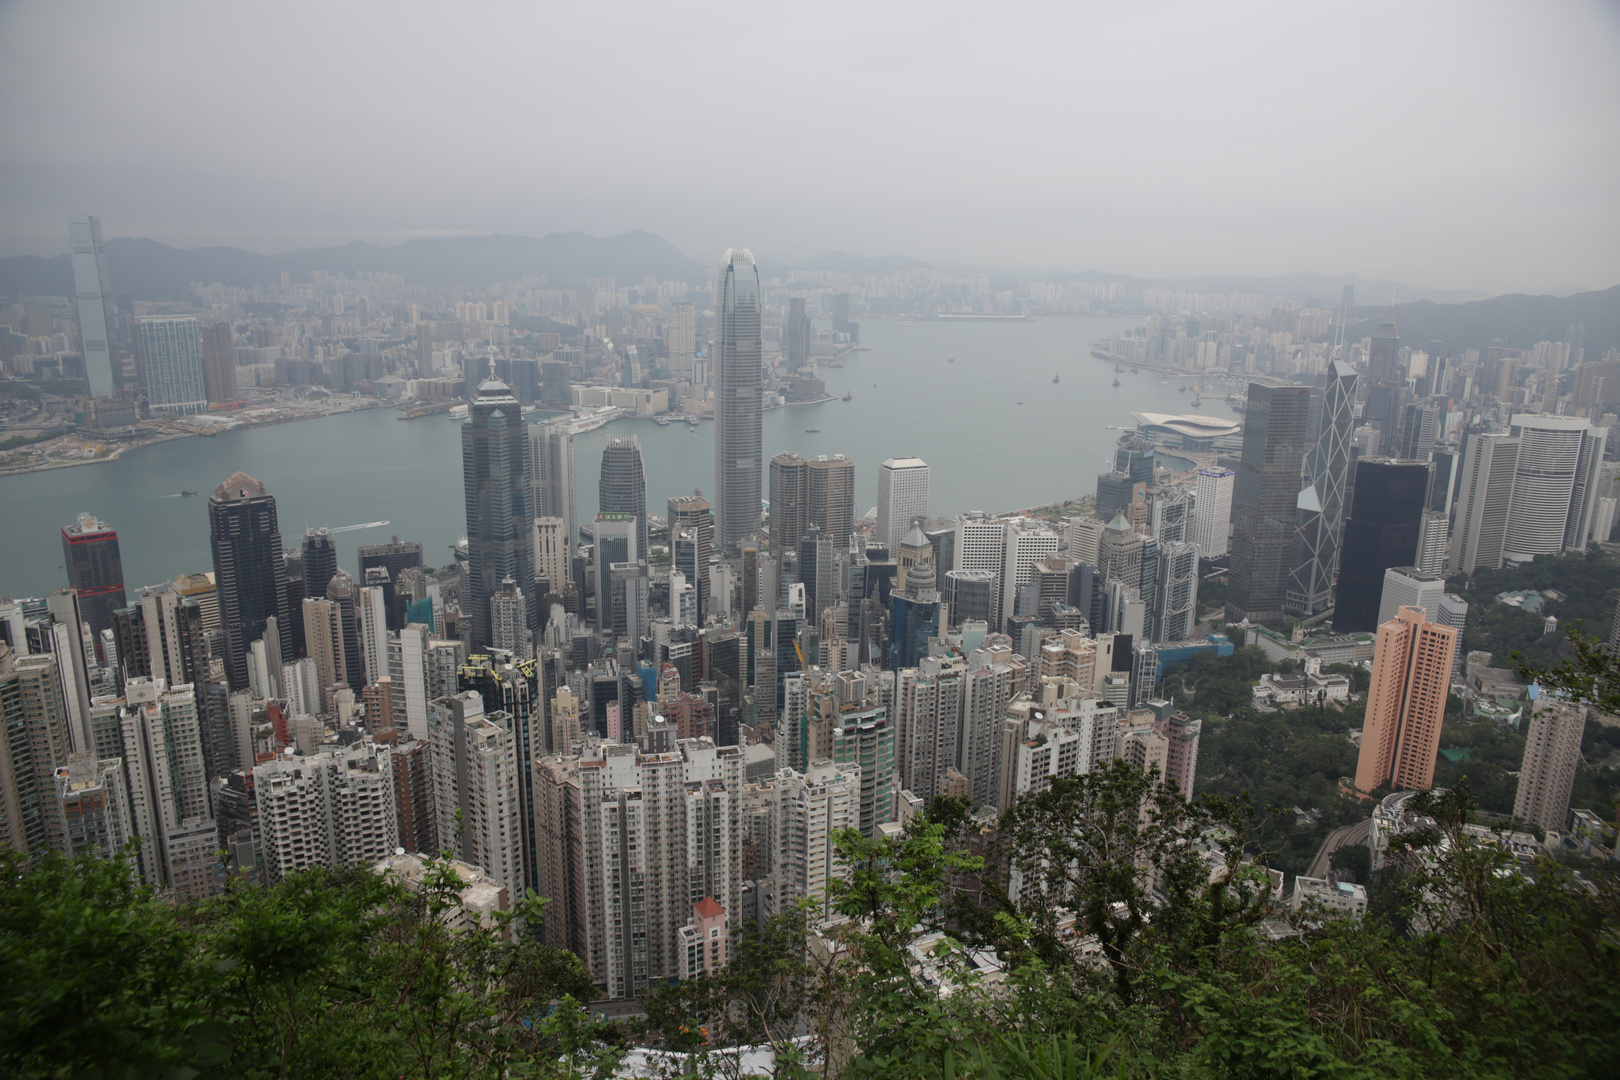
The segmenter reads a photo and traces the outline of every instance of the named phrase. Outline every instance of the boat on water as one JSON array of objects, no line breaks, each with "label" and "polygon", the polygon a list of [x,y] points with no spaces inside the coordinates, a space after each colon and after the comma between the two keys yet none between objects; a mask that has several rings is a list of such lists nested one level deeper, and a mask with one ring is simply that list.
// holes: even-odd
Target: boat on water
[{"label": "boat on water", "polygon": [[695,428],[700,424],[700,419],[696,416],[689,416],[685,419],[688,425]]},{"label": "boat on water", "polygon": [[665,427],[669,426],[670,422],[669,418],[661,416],[655,418],[655,422],[658,426]]},{"label": "boat on water", "polygon": [[183,497],[189,497],[196,496],[199,492],[192,490],[183,489],[179,494]]},{"label": "boat on water", "polygon": [[818,428],[807,428],[803,430],[807,433],[821,433],[822,429]]},{"label": "boat on water", "polygon": [[1054,374],[1054,377],[1052,381],[1053,384],[1057,384],[1060,383],[1060,374]]},{"label": "boat on water", "polygon": [[1123,373],[1124,369],[1123,366],[1116,364],[1115,373]]},{"label": "boat on water", "polygon": [[1025,403],[1021,400],[1016,403],[1017,405],[1021,406]]},{"label": "boat on water", "polygon": [[853,396],[851,392],[846,392],[846,394],[840,399],[846,402],[851,401]]},{"label": "boat on water", "polygon": [[1112,386],[1117,388],[1121,385],[1120,381],[1117,377],[1112,381]]},{"label": "boat on water", "polygon": [[1132,367],[1130,370],[1131,373],[1138,373],[1139,369],[1136,367]]},{"label": "boat on water", "polygon": [[900,325],[904,326],[913,327],[917,325],[915,321],[909,320],[901,320]]},{"label": "boat on water", "polygon": [[947,359],[947,363],[951,363],[953,364],[956,362],[956,358],[952,357]]},{"label": "boat on water", "polygon": [[1195,397],[1189,403],[1190,407],[1195,408],[1201,408],[1201,401]]},{"label": "boat on water", "polygon": [[1117,425],[1107,425],[1106,428],[1108,430],[1120,430],[1120,427]]},{"label": "boat on water", "polygon": [[1188,388],[1185,384],[1181,384],[1178,388],[1178,392],[1186,392]]}]

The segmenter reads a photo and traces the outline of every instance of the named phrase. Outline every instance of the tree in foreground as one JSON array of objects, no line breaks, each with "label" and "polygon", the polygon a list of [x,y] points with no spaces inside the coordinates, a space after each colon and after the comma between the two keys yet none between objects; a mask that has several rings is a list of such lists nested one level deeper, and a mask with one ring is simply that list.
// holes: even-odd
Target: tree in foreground
[{"label": "tree in foreground", "polygon": [[543,910],[532,897],[485,925],[461,929],[448,915],[459,903],[459,884],[446,863],[437,866],[419,893],[361,867],[340,871],[309,870],[268,888],[236,884],[223,896],[195,905],[173,907],[136,884],[127,861],[47,857],[32,868],[10,853],[0,863],[0,954],[6,975],[0,987],[0,1074],[19,1077],[129,1078],[280,1077],[440,1077],[551,1076],[594,1066],[617,1033],[589,1021],[577,1003],[591,996],[591,981],[579,959],[514,931],[518,920],[536,920]]}]

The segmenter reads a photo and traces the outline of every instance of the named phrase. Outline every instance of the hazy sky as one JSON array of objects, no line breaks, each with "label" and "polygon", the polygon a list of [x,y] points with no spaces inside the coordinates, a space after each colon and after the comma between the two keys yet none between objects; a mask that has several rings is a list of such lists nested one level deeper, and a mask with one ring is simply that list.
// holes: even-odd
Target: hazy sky
[{"label": "hazy sky", "polygon": [[64,252],[68,213],[99,213],[107,236],[148,236],[179,246],[230,244],[267,252],[364,238],[383,243],[443,232],[655,231],[705,262],[733,243],[788,261],[829,249],[1021,267],[1096,269],[1146,275],[1311,271],[1387,276],[1425,286],[1523,290],[1620,284],[1620,4],[1614,0],[1306,3],[703,3],[123,2],[21,0],[0,8],[0,254]]}]

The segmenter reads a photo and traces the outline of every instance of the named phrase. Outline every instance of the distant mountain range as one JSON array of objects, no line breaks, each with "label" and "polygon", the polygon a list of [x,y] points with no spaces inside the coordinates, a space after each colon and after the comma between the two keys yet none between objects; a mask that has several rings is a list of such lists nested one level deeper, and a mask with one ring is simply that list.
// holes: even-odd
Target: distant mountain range
[{"label": "distant mountain range", "polygon": [[[241,287],[276,284],[283,272],[297,274],[315,270],[352,275],[362,271],[402,274],[409,282],[453,284],[475,287],[542,274],[554,282],[591,277],[613,277],[620,283],[638,283],[649,273],[665,280],[702,281],[707,269],[655,234],[639,231],[599,239],[582,233],[555,233],[539,238],[499,235],[418,239],[385,248],[362,242],[268,256],[232,248],[176,249],[149,239],[110,239],[104,244],[114,291],[141,300],[183,300],[188,282],[199,281]],[[0,295],[72,295],[70,260],[66,254],[49,259],[27,256],[0,259]]]},{"label": "distant mountain range", "polygon": [[[246,288],[279,283],[281,273],[302,274],[315,270],[352,275],[364,271],[400,274],[411,283],[455,284],[472,288],[543,274],[555,285],[582,287],[586,277],[613,277],[620,285],[640,282],[646,275],[701,284],[712,270],[653,233],[640,230],[609,237],[559,232],[537,238],[497,234],[412,240],[386,248],[363,242],[268,255],[227,247],[177,249],[149,239],[112,239],[105,242],[114,292],[144,301],[183,300],[189,282],[199,281]],[[1388,309],[1377,302],[1390,294],[1403,301],[1395,309],[1403,341],[1442,341],[1449,350],[1484,346],[1500,340],[1518,348],[1565,337],[1571,324],[1584,324],[1588,357],[1620,344],[1620,287],[1568,296],[1487,296],[1464,290],[1424,290],[1380,279],[1301,273],[1273,277],[1207,276],[1183,280],[1128,278],[1096,272],[1022,271],[941,263],[938,268],[954,273],[985,273],[999,280],[1033,277],[1077,281],[1106,280],[1205,292],[1256,292],[1336,307],[1344,284],[1356,286],[1354,337],[1369,334]],[[72,295],[73,287],[68,255],[52,257],[19,256],[0,259],[0,298]],[[791,265],[762,257],[759,267],[764,278],[785,278],[794,269],[874,275],[931,267],[929,263],[899,255],[870,257],[832,250]]]},{"label": "distant mountain range", "polygon": [[[1458,304],[1439,304],[1428,301],[1398,304],[1393,309],[1402,342],[1421,349],[1430,341],[1440,341],[1448,352],[1499,344],[1524,349],[1544,340],[1555,341],[1567,340],[1571,325],[1584,325],[1583,342],[1588,360],[1596,360],[1609,348],[1620,347],[1620,285],[1609,289],[1564,297],[1512,294]],[[1352,338],[1369,336],[1391,309],[1384,307],[1355,308],[1347,333]]]}]

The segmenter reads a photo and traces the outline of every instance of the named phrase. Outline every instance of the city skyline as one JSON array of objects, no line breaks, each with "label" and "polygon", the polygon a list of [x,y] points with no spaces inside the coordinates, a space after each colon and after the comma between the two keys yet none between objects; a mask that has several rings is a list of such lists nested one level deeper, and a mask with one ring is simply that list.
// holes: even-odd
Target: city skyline
[{"label": "city skyline", "polygon": [[[1279,274],[1306,268],[1493,292],[1604,287],[1620,279],[1620,217],[1611,199],[1620,153],[1608,131],[1606,105],[1620,97],[1616,64],[1620,19],[1605,5],[1365,8],[1361,18],[1254,3],[1253,18],[1230,19],[1188,4],[1155,13],[1080,5],[1040,13],[1044,32],[902,4],[874,13],[834,7],[815,34],[795,33],[786,13],[757,12],[748,20],[645,9],[629,21],[616,53],[622,78],[579,110],[538,116],[524,104],[597,78],[594,50],[554,49],[539,82],[512,83],[533,13],[501,4],[430,39],[344,11],[310,10],[325,32],[305,35],[296,11],[269,16],[174,6],[128,12],[113,6],[72,25],[57,7],[23,2],[9,9],[0,43],[0,114],[17,147],[0,171],[0,252],[60,252],[51,220],[91,209],[120,229],[186,247],[225,243],[264,251],[465,233],[660,232],[688,253],[715,250],[737,235],[794,258],[834,249],[1001,266],[1100,268],[1138,275]],[[767,192],[723,193],[689,122],[625,126],[641,102],[697,93],[693,75],[739,57],[761,70],[746,111],[756,169],[782,178]],[[375,152],[410,141],[423,115],[449,115],[486,150],[477,184],[452,159],[428,157],[384,190],[368,184]],[[192,101],[199,124],[224,132],[247,120],[262,137],[207,150],[148,127],[137,137],[100,104],[113,92],[131,113],[161,115],[185,85],[237,86],[238,91]],[[313,132],[290,119],[387,85],[392,107],[356,131]],[[1027,87],[1022,107],[1009,113],[954,77],[949,57],[971,54],[987,81]],[[1274,168],[1251,168],[1274,144],[1213,122],[1185,123],[1174,141],[1149,137],[1167,115],[1243,117],[1247,131],[1280,131]],[[160,45],[191,56],[183,84],[140,60]],[[50,78],[50,65],[69,39],[89,76],[66,86]],[[550,13],[547,35],[561,42],[589,37],[583,11]],[[331,163],[318,180],[267,147],[294,144]],[[1073,64],[1076,42],[1156,41],[1152,62],[1131,49],[1099,46]],[[1368,63],[1409,73],[1403,80],[1322,77]],[[1208,78],[1217,57],[1254,56],[1240,77]],[[580,148],[563,170],[536,154],[558,140]],[[322,77],[291,85],[275,77],[289,61]],[[1125,149],[1135,169],[1099,168],[1099,157]],[[429,64],[446,77],[418,85],[401,76]],[[337,208],[329,191],[364,189],[369,198]],[[1356,157],[1358,169],[1325,172],[1309,163]],[[646,153],[667,163],[654,182],[636,165]],[[476,31],[493,20],[513,30],[494,41]],[[858,181],[841,166],[852,157],[867,163]],[[1486,234],[1475,227],[1483,217],[1512,224]],[[1478,169],[1479,147],[1492,146],[1492,169]],[[906,123],[888,117],[904,101]]]},{"label": "city skyline", "polygon": [[1024,1043],[1125,1076],[1283,1071],[1584,1075],[1608,1059],[1619,829],[1620,486],[1620,283],[1620,23],[1620,3],[1303,6],[1272,0],[1139,4],[716,6],[390,6],[12,1],[0,16],[0,552],[0,953],[18,959],[0,1058],[31,1076],[264,1071],[488,1076],[792,1071],[924,1080],[937,1071],[998,1076]]}]

